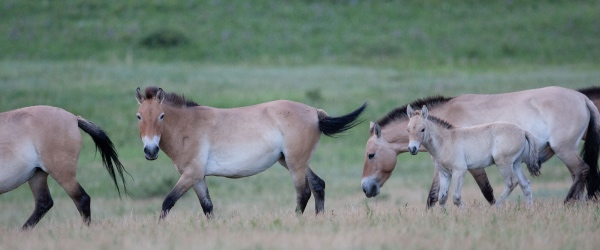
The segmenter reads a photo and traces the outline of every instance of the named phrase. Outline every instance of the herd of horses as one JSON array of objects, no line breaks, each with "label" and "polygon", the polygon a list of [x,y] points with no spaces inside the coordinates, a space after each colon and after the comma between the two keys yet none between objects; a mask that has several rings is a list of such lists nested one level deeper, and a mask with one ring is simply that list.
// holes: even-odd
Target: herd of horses
[{"label": "herd of horses", "polygon": [[[600,177],[598,171],[598,158],[600,151],[600,115],[597,108],[600,103],[600,88],[573,90],[557,86],[509,93],[488,95],[466,94],[451,98],[435,96],[417,100],[393,110],[379,120],[370,124],[370,136],[367,140],[361,185],[366,197],[376,197],[396,166],[398,155],[405,152],[416,154],[420,151],[429,151],[434,164],[434,175],[427,201],[427,208],[434,206],[437,200],[444,209],[450,181],[456,182],[452,201],[458,206],[462,206],[460,191],[465,173],[471,172],[488,203],[499,205],[518,184],[525,195],[528,208],[533,204],[530,183],[521,169],[521,163],[525,162],[531,175],[539,175],[541,164],[555,155],[568,167],[573,183],[564,202],[572,202],[585,199],[596,200],[600,197]],[[147,160],[157,159],[160,149],[170,158],[181,176],[162,204],[160,219],[164,219],[180,197],[191,188],[196,194],[206,217],[212,217],[213,206],[205,180],[205,176],[222,176],[230,178],[240,178],[260,173],[278,162],[290,172],[296,191],[296,213],[303,213],[310,197],[314,195],[316,214],[324,212],[325,182],[311,169],[309,164],[322,134],[333,137],[360,124],[358,119],[367,107],[366,103],[346,115],[333,117],[322,110],[297,102],[279,100],[240,108],[222,109],[199,105],[178,94],[166,92],[157,87],[148,87],[143,91],[137,88],[136,96],[139,106],[137,117],[144,155]],[[48,174],[62,187],[73,201],[86,224],[91,221],[90,198],[75,178],[82,138],[79,128],[91,136],[106,168],[120,195],[118,176],[125,192],[124,168],[111,141],[104,131],[89,121],[56,107],[33,106],[0,113],[0,194],[10,191],[28,181],[35,200],[35,209],[21,229],[32,229],[53,205],[47,182]],[[504,191],[496,202],[484,168],[496,164],[505,180]],[[579,143],[585,141],[580,156]]]}]

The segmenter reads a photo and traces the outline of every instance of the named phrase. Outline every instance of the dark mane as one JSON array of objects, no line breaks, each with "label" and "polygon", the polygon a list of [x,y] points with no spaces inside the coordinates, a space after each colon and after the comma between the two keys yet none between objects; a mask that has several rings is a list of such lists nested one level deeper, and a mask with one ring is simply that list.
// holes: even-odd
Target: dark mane
[{"label": "dark mane", "polygon": [[593,99],[598,99],[600,96],[600,87],[589,87],[587,88],[580,89],[576,90],[587,96],[588,98]]},{"label": "dark mane", "polygon": [[454,127],[454,126],[448,122],[440,118],[433,116],[428,116],[428,118],[427,119],[444,128],[449,129],[455,128]]},{"label": "dark mane", "polygon": [[[412,108],[419,109],[425,104],[430,110],[447,102],[451,100],[454,97],[445,97],[438,95],[432,96],[416,100],[409,104]],[[398,107],[389,112],[387,115],[377,121],[377,122],[382,128],[394,121],[398,121],[408,119],[406,111],[408,105],[403,105],[405,106]]]},{"label": "dark mane", "polygon": [[[189,107],[200,106],[195,102],[190,100],[186,100],[184,96],[173,93],[168,93],[163,91],[164,96],[163,103],[165,103],[172,106],[181,107]],[[150,99],[155,98],[159,88],[154,86],[150,86],[145,89],[145,97],[146,99]]]}]

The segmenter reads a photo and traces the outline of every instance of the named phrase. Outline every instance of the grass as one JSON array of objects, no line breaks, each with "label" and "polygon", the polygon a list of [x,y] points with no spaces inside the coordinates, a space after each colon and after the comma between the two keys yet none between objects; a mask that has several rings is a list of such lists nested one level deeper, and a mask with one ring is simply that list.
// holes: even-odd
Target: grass
[{"label": "grass", "polygon": [[[544,164],[541,178],[532,178],[535,211],[521,210],[522,193],[516,189],[503,209],[489,209],[471,177],[466,178],[463,196],[467,209],[424,212],[424,205],[432,174],[432,164],[427,154],[399,156],[395,171],[376,199],[366,199],[360,188],[364,148],[368,135],[368,120],[376,120],[394,108],[418,98],[438,94],[453,96],[465,93],[499,93],[555,85],[573,88],[597,86],[600,78],[600,33],[598,1],[498,1],[494,2],[452,1],[254,1],[250,3],[234,1],[94,1],[80,0],[56,2],[6,0],[0,6],[0,112],[32,105],[56,105],[96,123],[108,132],[132,178],[126,177],[130,195],[120,200],[91,143],[85,134],[77,178],[92,198],[92,227],[84,227],[71,200],[52,179],[48,182],[56,204],[31,233],[18,231],[33,209],[33,199],[27,184],[0,196],[0,249],[76,249],[83,245],[95,249],[118,248],[252,248],[257,249],[290,248],[387,249],[391,248],[594,249],[600,242],[598,236],[600,211],[596,203],[563,206],[562,202],[572,181],[566,168],[555,158]],[[315,217],[312,198],[303,217],[294,215],[295,192],[288,172],[277,164],[260,175],[239,179],[208,177],[208,185],[215,208],[215,220],[205,220],[193,191],[181,198],[165,222],[156,222],[162,201],[180,176],[163,153],[152,163],[144,159],[136,124],[135,88],[156,85],[170,92],[178,92],[203,105],[225,108],[249,105],[279,99],[289,99],[321,108],[333,116],[347,113],[368,100],[369,104],[363,123],[340,138],[323,137],[310,166],[326,181],[326,214]],[[169,36],[186,37],[179,45],[146,47],[140,43],[152,34],[166,30]],[[487,170],[498,195],[503,180],[494,166]]]}]

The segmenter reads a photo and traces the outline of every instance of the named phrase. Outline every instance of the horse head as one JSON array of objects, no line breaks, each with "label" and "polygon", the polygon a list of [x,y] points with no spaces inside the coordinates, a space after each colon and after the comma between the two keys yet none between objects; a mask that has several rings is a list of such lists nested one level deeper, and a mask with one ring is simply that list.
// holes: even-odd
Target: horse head
[{"label": "horse head", "polygon": [[408,135],[409,139],[408,150],[412,155],[416,155],[418,153],[420,146],[425,139],[426,127],[427,127],[425,122],[428,117],[428,109],[424,104],[421,110],[413,110],[409,104],[407,107],[407,114],[410,120],[407,126]]},{"label": "horse head", "polygon": [[136,98],[140,106],[137,113],[138,125],[141,139],[143,143],[145,158],[148,160],[153,160],[157,159],[160,148],[159,147],[160,140],[163,129],[164,112],[161,105],[164,99],[164,93],[161,88],[151,87],[147,88],[144,95],[140,91],[139,86],[136,90]]},{"label": "horse head", "polygon": [[370,124],[370,137],[367,142],[362,179],[361,184],[364,192],[367,197],[373,197],[379,194],[381,188],[385,182],[390,176],[396,164],[397,158],[397,154],[390,143],[387,142],[382,136],[382,130],[379,124],[372,122]]}]

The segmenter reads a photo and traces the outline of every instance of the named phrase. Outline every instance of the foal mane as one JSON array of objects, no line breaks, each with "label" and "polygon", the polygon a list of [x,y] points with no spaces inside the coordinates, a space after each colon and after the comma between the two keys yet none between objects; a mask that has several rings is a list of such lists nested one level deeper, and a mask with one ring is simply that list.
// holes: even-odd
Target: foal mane
[{"label": "foal mane", "polygon": [[[195,102],[190,100],[186,100],[184,96],[182,95],[177,94],[173,93],[168,93],[163,91],[164,99],[163,98],[163,103],[176,107],[192,107],[198,106],[200,105]],[[145,97],[146,99],[150,99],[155,98],[158,92],[159,88],[155,86],[150,86],[145,89]]]},{"label": "foal mane", "polygon": [[442,127],[447,129],[451,129],[455,127],[454,126],[448,122],[440,118],[433,116],[428,116],[427,120],[429,120],[438,125]]},{"label": "foal mane", "polygon": [[[419,108],[425,105],[431,110],[436,107],[444,104],[454,98],[452,97],[446,97],[439,95],[435,95],[437,96],[432,96],[420,99],[418,99],[407,105],[401,106],[394,109],[382,118],[376,122],[382,127],[384,127],[392,122],[396,121],[409,120],[408,116],[406,112],[408,105],[412,107]],[[444,120],[438,119],[442,121]],[[431,116],[428,117],[432,118]]]}]

